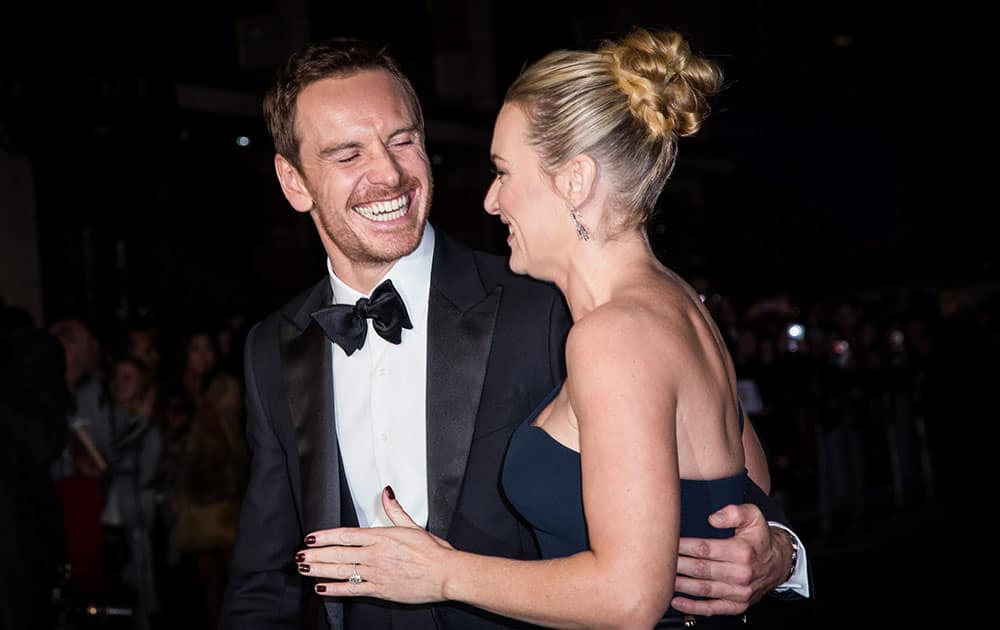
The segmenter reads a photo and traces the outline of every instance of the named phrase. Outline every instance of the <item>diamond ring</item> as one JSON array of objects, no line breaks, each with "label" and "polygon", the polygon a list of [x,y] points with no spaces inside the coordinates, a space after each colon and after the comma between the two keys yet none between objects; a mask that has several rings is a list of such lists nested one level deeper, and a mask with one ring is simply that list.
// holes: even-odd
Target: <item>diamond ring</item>
[{"label": "diamond ring", "polygon": [[358,572],[358,563],[354,563],[354,572],[349,576],[348,580],[350,584],[354,585],[358,585],[362,583],[363,579]]}]

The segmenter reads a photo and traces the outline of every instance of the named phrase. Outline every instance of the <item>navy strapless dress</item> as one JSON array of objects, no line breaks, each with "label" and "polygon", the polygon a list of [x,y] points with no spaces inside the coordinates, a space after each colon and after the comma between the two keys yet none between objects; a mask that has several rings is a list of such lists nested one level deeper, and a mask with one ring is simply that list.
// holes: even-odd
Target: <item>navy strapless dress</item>
[{"label": "navy strapless dress", "polygon": [[[583,506],[580,460],[579,453],[561,444],[542,429],[531,423],[558,393],[558,386],[513,433],[502,472],[503,488],[510,502],[534,529],[543,558],[565,557],[588,549],[589,543]],[[733,536],[733,529],[715,529],[706,521],[709,515],[727,505],[744,503],[749,479],[745,470],[739,474],[721,479],[703,480],[680,479],[681,517],[680,535],[689,537],[724,538]],[[670,609],[667,614],[680,614]],[[622,515],[624,521],[630,515]],[[742,411],[740,418],[742,430]]]}]

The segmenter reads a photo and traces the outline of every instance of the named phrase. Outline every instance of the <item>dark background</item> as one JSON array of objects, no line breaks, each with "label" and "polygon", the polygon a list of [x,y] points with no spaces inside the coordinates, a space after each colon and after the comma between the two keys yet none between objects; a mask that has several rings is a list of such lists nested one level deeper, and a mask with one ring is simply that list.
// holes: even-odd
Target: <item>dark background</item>
[{"label": "dark background", "polygon": [[[274,69],[293,48],[317,38],[348,34],[385,42],[412,79],[425,107],[436,186],[433,221],[470,245],[505,254],[504,233],[480,207],[489,179],[487,155],[492,124],[505,88],[525,64],[558,47],[593,47],[603,38],[624,35],[632,25],[678,29],[726,70],[727,84],[700,136],[681,141],[678,165],[649,230],[658,254],[667,265],[745,302],[784,291],[822,301],[961,287],[988,293],[997,289],[998,257],[994,233],[997,120],[992,96],[995,67],[993,22],[971,2],[934,3],[841,1],[526,1],[320,2],[316,0],[228,2],[181,0],[144,3],[24,4],[0,9],[0,151],[26,164],[38,248],[40,324],[72,315],[106,330],[126,320],[148,317],[166,326],[202,315],[260,317],[325,274],[322,251],[310,220],[289,208],[274,179],[271,147],[260,113],[260,100]],[[981,561],[982,544],[952,543],[965,516],[935,509],[928,515],[902,514],[859,532],[838,528],[834,537],[814,536],[808,514],[797,514],[813,562],[818,597],[807,604],[778,604],[788,627],[866,627],[871,619],[954,620],[977,605],[980,587],[963,575]],[[961,426],[996,422],[996,415],[967,402],[954,422],[956,451],[962,447]],[[15,247],[17,235],[0,225],[0,247]],[[959,495],[973,507],[979,492],[972,486]]]},{"label": "dark background", "polygon": [[76,314],[97,322],[141,315],[180,316],[196,302],[212,309],[266,312],[323,273],[322,255],[310,221],[290,210],[273,177],[271,146],[258,107],[274,68],[292,48],[313,38],[349,34],[386,42],[412,78],[424,103],[437,182],[434,221],[472,245],[503,253],[503,239],[480,205],[488,182],[487,149],[495,113],[505,88],[524,64],[557,47],[590,47],[635,25],[676,28],[689,35],[694,47],[723,64],[728,83],[700,137],[683,140],[676,174],[664,193],[651,233],[662,260],[686,275],[704,275],[724,291],[752,295],[787,289],[814,293],[993,283],[998,257],[986,221],[998,205],[991,179],[997,123],[985,92],[991,82],[990,23],[966,3],[820,2],[599,2],[453,1],[342,3],[309,1],[179,2],[8,7],[1,17],[0,147],[30,160],[38,223],[44,318]]}]

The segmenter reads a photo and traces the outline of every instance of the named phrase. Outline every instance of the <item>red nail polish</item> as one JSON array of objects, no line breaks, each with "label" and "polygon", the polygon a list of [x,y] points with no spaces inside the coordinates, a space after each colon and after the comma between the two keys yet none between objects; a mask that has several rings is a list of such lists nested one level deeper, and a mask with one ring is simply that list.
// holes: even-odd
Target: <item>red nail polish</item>
[{"label": "red nail polish", "polygon": [[320,593],[324,593],[326,590],[326,586],[322,584],[318,584],[315,588],[316,592]]},{"label": "red nail polish", "polygon": [[315,543],[316,539],[314,535],[309,535],[305,537],[305,544],[310,545]]},{"label": "red nail polish", "polygon": [[305,555],[304,552],[300,552],[296,554],[295,558],[296,562],[302,563],[305,559]]},{"label": "red nail polish", "polygon": [[393,490],[390,485],[387,485],[384,490],[386,494],[390,500],[395,500],[395,495]]},{"label": "red nail polish", "polygon": [[310,566],[307,564],[299,564],[299,571],[303,573],[308,573],[310,570]]}]

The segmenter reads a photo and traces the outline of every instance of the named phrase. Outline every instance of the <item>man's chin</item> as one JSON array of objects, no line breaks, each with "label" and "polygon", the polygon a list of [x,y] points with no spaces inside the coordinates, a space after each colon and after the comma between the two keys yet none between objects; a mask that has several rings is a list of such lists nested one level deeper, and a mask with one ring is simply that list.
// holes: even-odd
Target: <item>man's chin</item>
[{"label": "man's chin", "polygon": [[419,247],[427,221],[422,221],[415,224],[410,224],[406,226],[400,226],[400,229],[374,235],[366,249],[373,262],[387,263],[392,262],[413,253]]}]

